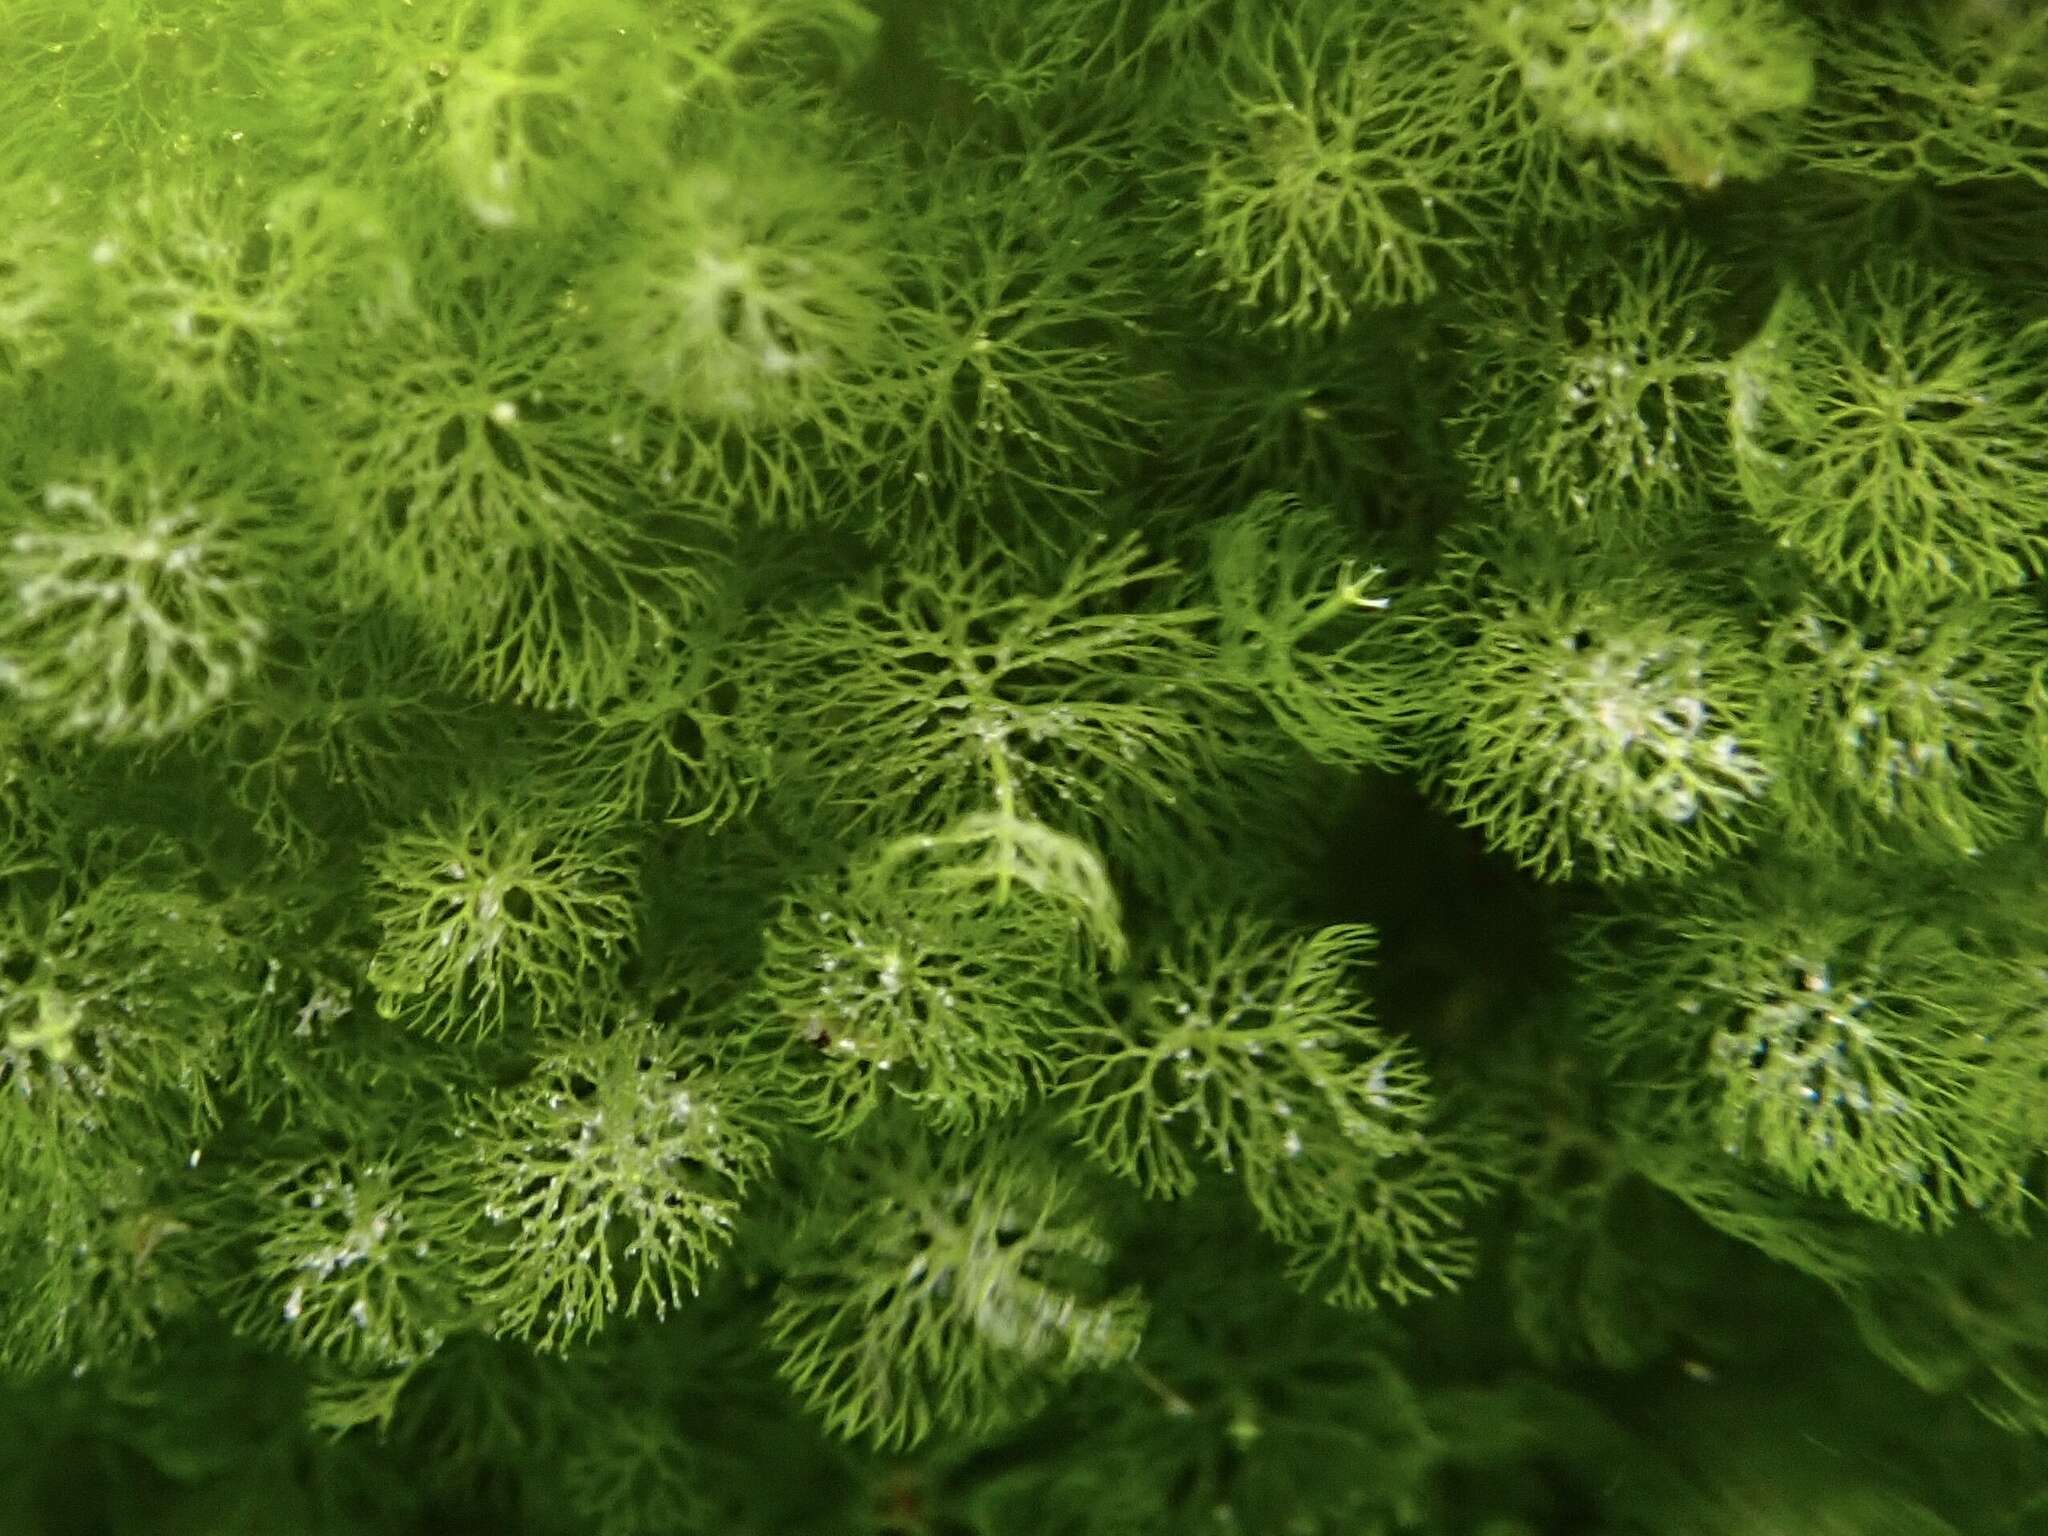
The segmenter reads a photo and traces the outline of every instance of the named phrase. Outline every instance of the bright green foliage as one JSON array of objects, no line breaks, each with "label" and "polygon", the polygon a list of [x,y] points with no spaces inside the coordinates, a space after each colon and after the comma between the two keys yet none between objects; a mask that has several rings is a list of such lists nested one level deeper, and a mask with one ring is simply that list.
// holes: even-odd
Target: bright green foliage
[{"label": "bright green foliage", "polygon": [[2040,509],[2048,490],[2048,410],[2038,385],[2044,350],[2036,333],[2018,327],[1967,280],[1909,262],[1887,259],[1828,289],[1787,288],[1760,333],[1730,364],[1731,429],[1737,470],[1751,511],[1765,529],[1830,579],[1882,604],[2010,588],[2038,569],[2048,539]]},{"label": "bright green foliage", "polygon": [[[965,814],[935,832],[902,836],[877,848],[861,875],[879,886],[896,885],[912,900],[951,903],[957,920],[971,913],[999,913],[1027,894],[1064,910],[1068,925],[1113,964],[1126,953],[1120,901],[1102,856],[1091,845],[1032,818],[1011,811],[998,810]],[[1006,918],[1029,927],[1031,919]]]},{"label": "bright green foliage", "polygon": [[668,477],[728,515],[805,522],[838,514],[843,490],[829,468],[838,458],[865,453],[864,438],[895,416],[902,386],[886,372],[897,360],[898,266],[877,216],[888,197],[870,168],[837,162],[830,123],[804,123],[781,101],[691,139],[688,158],[649,189],[623,230],[622,255],[593,276],[587,323],[604,358],[661,414],[645,426]]},{"label": "bright green foliage", "polygon": [[0,1461],[5,1532],[74,1536],[2037,1536],[2048,1524],[2040,1202],[2048,1192],[2048,110],[2048,12],[2017,0],[11,0],[0,24]]},{"label": "bright green foliage", "polygon": [[1142,422],[1144,411],[1132,349],[1139,294],[1115,244],[1103,240],[1108,198],[1083,164],[1036,153],[1005,160],[930,149],[909,174],[926,190],[907,232],[902,352],[905,416],[869,452],[890,467],[878,512],[883,526],[921,529],[936,514],[957,518],[961,502],[975,515],[1043,501],[1055,507],[1098,499]]},{"label": "bright green foliage", "polygon": [[119,185],[141,167],[166,158],[248,160],[277,146],[277,53],[271,33],[289,7],[281,0],[20,0],[9,7],[6,34],[0,41],[0,119],[12,125],[34,118],[34,132],[0,134],[0,143],[19,138],[62,165],[66,184],[84,190]]},{"label": "bright green foliage", "polygon": [[1066,1116],[1082,1143],[1103,1163],[1155,1195],[1184,1195],[1195,1187],[1197,1157],[1239,1177],[1260,1221],[1280,1240],[1303,1251],[1307,1274],[1331,1273],[1331,1299],[1362,1303],[1377,1289],[1401,1300],[1439,1288],[1467,1261],[1459,1241],[1445,1232],[1447,1187],[1435,1187],[1403,1162],[1426,1143],[1432,1101],[1415,1055],[1366,1024],[1367,1004],[1357,973],[1373,942],[1363,927],[1332,927],[1293,940],[1263,923],[1223,919],[1205,925],[1154,959],[1125,1006],[1060,1044]]},{"label": "bright green foliage", "polygon": [[1531,287],[1500,289],[1468,323],[1466,364],[1474,390],[1462,424],[1476,490],[1515,517],[1522,513],[1658,539],[1725,474],[1725,404],[1711,326],[1721,282],[1693,245],[1662,239],[1624,265],[1609,252],[1576,253],[1552,261]]},{"label": "bright green foliage", "polygon": [[261,1186],[261,1203],[255,1215],[256,1248],[238,1323],[250,1335],[354,1369],[409,1368],[440,1347],[447,1327],[460,1317],[443,1253],[449,1235],[448,1214],[427,1191],[420,1163],[325,1157],[274,1172]]},{"label": "bright green foliage", "polygon": [[498,790],[476,793],[385,839],[372,856],[371,900],[381,933],[368,972],[381,1011],[436,1034],[484,1036],[504,1028],[509,1017],[553,1019],[601,996],[631,940],[633,860],[620,834],[572,805]]},{"label": "bright green foliage", "polygon": [[1194,264],[1221,295],[1250,311],[1250,324],[1311,331],[1344,328],[1363,309],[1428,299],[1438,288],[1442,268],[1463,258],[1474,225],[1483,218],[1483,168],[1460,112],[1465,77],[1447,35],[1425,23],[1426,9],[1397,5],[1341,5],[1307,18],[1284,4],[1244,28],[1223,64],[1224,95],[1194,134],[1207,153],[1200,165]]},{"label": "bright green foliage", "polygon": [[1775,776],[1760,714],[1764,674],[1731,625],[1660,576],[1509,555],[1496,561],[1469,551],[1450,562],[1423,622],[1443,689],[1441,713],[1430,727],[1429,776],[1445,807],[1527,868],[1549,879],[1580,874],[1611,881],[1685,870],[1710,862],[1750,838]]},{"label": "bright green foliage", "polygon": [[276,600],[277,542],[254,495],[191,450],[137,446],[128,456],[78,463],[10,508],[13,531],[0,546],[0,691],[44,730],[117,742],[158,739],[183,731],[234,694],[257,662]]},{"label": "bright green foliage", "polygon": [[768,1327],[788,1381],[834,1431],[885,1447],[913,1446],[940,1430],[983,1432],[1024,1415],[1064,1377],[1128,1359],[1142,1332],[1146,1308],[1134,1294],[1105,1294],[1098,1276],[1113,1250],[1073,1180],[1020,1144],[890,1139],[859,1142],[836,1156],[832,1176],[797,1236]]},{"label": "bright green foliage", "polygon": [[1473,1210],[1491,1189],[1486,1146],[1443,1124],[1415,1128],[1405,1144],[1368,1159],[1340,1150],[1327,1157],[1304,1157],[1287,1163],[1268,1224],[1287,1252],[1286,1277],[1295,1287],[1331,1305],[1348,1308],[1374,1307],[1384,1301],[1409,1303],[1455,1291],[1474,1275],[1479,1260],[1477,1245],[1463,1230]]},{"label": "bright green foliage", "polygon": [[1367,928],[1329,928],[1292,942],[1267,926],[1239,919],[1208,924],[1156,958],[1126,1008],[1096,1022],[1106,1038],[1077,1038],[1068,1045],[1067,1113],[1083,1141],[1102,1162],[1155,1195],[1184,1196],[1196,1187],[1195,1156],[1243,1178],[1255,1203],[1266,1207],[1287,1163],[1330,1141],[1354,1143],[1366,1156],[1383,1155],[1400,1144],[1426,1104],[1417,1065],[1366,1025],[1367,1004],[1357,975],[1374,942]]},{"label": "bright green foliage", "polygon": [[710,1062],[636,1019],[595,1040],[579,1039],[552,1052],[523,1083],[499,1093],[465,1132],[466,1149],[457,1159],[463,1193],[489,1226],[500,1230],[474,1281],[499,1330],[530,1339],[541,1349],[563,1349],[603,1327],[609,1316],[651,1311],[659,1317],[688,1300],[731,1237],[741,1197],[766,1166],[767,1152],[750,1092]]},{"label": "bright green foliage", "polygon": [[355,330],[372,333],[412,317],[409,269],[375,204],[341,188],[312,181],[266,197],[235,176],[179,168],[154,175],[134,195],[115,199],[106,228],[91,249],[94,320],[125,369],[191,409],[247,410],[300,400],[319,386],[305,370],[326,364],[333,336]]},{"label": "bright green foliage", "polygon": [[280,87],[307,132],[345,167],[401,165],[451,196],[476,224],[490,230],[552,228],[577,215],[610,183],[607,167],[640,162],[660,140],[666,101],[643,7],[620,0],[450,0],[423,6],[404,0],[315,0],[301,5],[279,40],[286,50]]},{"label": "bright green foliage", "polygon": [[75,310],[87,271],[84,235],[76,198],[41,177],[24,175],[0,181],[0,387],[12,390],[59,357],[67,342],[67,325]]},{"label": "bright green foliage", "polygon": [[596,329],[617,365],[648,398],[680,414],[776,424],[814,419],[867,372],[885,336],[890,262],[874,217],[880,193],[854,172],[832,166],[824,132],[813,142],[788,132],[783,115],[764,112],[760,126],[745,122],[724,129],[725,142],[697,146],[675,176],[654,188],[628,243],[632,265],[599,274],[593,282]]},{"label": "bright green foliage", "polygon": [[155,1131],[169,1137],[198,1134],[214,1118],[208,1074],[237,1001],[248,997],[238,970],[246,958],[214,912],[187,892],[124,875],[111,875],[80,888],[60,888],[37,899],[22,882],[14,887],[4,919],[4,983],[0,983],[0,1078],[9,1126],[62,1138],[108,1132],[117,1144],[126,1132]]},{"label": "bright green foliage", "polygon": [[715,623],[695,625],[669,653],[655,655],[612,697],[596,701],[590,711],[591,735],[564,748],[570,779],[589,786],[592,796],[631,815],[649,815],[679,825],[720,826],[747,811],[759,793],[768,752],[747,709],[753,698],[741,640]]},{"label": "bright green foliage", "polygon": [[653,36],[669,96],[686,106],[743,103],[764,88],[779,86],[787,76],[810,74],[817,62],[842,72],[863,63],[873,52],[880,20],[861,0],[661,0],[653,9],[656,18]]},{"label": "bright green foliage", "polygon": [[2030,603],[2003,596],[1892,610],[1861,619],[1815,601],[1778,623],[1767,642],[1773,722],[1784,740],[1816,743],[1803,751],[1785,751],[1787,804],[1801,835],[1824,844],[1839,840],[1858,852],[1934,847],[1970,856],[2017,833],[2028,808],[2028,752],[2041,726],[2029,699],[2029,682],[2048,657],[2048,637]]},{"label": "bright green foliage", "polygon": [[481,693],[555,705],[600,699],[624,686],[636,659],[674,632],[701,599],[710,554],[705,516],[659,497],[609,410],[606,383],[565,346],[558,289],[545,277],[518,266],[481,268],[455,257],[419,324],[391,330],[353,356],[335,397],[323,508],[331,524],[335,558],[346,591],[364,601],[392,601],[431,633],[455,675]]},{"label": "bright green foliage", "polygon": [[1900,1226],[1941,1226],[2002,1198],[2026,1160],[2018,1138],[2017,1044],[2001,1037],[2013,995],[2001,968],[1985,964],[1908,903],[1860,892],[1825,874],[1765,866],[1694,886],[1684,909],[1653,908],[1624,946],[1617,936],[1594,936],[1582,961],[1600,1038],[1666,1082],[1665,1113],[1732,1157],[1769,1169],[1792,1186],[1832,1197],[1867,1218]]},{"label": "bright green foliage", "polygon": [[1333,514],[1276,491],[1259,497],[1242,513],[1219,524],[1210,539],[1210,569],[1222,633],[1218,664],[1241,675],[1287,734],[1318,760],[1346,767],[1385,765],[1395,754],[1391,731],[1413,711],[1397,660],[1390,651],[1381,614],[1392,600],[1379,592],[1380,567],[1361,567]]},{"label": "bright green foliage", "polygon": [[851,1134],[884,1102],[905,1101],[940,1131],[968,1131],[1020,1104],[1044,1076],[1046,1043],[1060,1026],[1064,1004],[1059,984],[1071,966],[1071,929],[1056,907],[950,901],[932,884],[857,869],[850,878],[819,879],[792,893],[763,936],[763,958],[748,1022],[750,1036],[789,1065],[790,1091],[802,1117],[829,1138]]},{"label": "bright green foliage", "polygon": [[1191,709],[1205,680],[1200,610],[1146,607],[1144,597],[1174,573],[1126,541],[1089,547],[1050,583],[997,556],[967,561],[933,554],[889,572],[770,639],[781,734],[795,748],[788,768],[857,824],[901,824],[906,811],[933,831],[962,814],[991,810],[1001,818],[1070,818],[1098,807],[1113,793],[1170,799],[1176,766],[1189,761],[1200,726]]},{"label": "bright green foliage", "polygon": [[1838,21],[1820,58],[1819,86],[1799,137],[1798,157],[1809,165],[1890,181],[1922,180],[1946,184],[2021,178],[2048,185],[2048,13],[2020,4],[1904,0]]},{"label": "bright green foliage", "polygon": [[551,761],[581,793],[629,817],[716,830],[744,816],[758,803],[767,784],[775,744],[762,719],[765,680],[760,641],[767,616],[799,590],[807,546],[780,543],[778,534],[736,539],[731,555],[716,567],[698,608],[659,645],[640,657],[617,692],[584,701],[576,730],[549,737]]},{"label": "bright green foliage", "polygon": [[1752,179],[1773,168],[1812,89],[1814,41],[1794,10],[1776,0],[1474,0],[1471,19],[1483,37],[1513,63],[1520,87],[1548,126],[1582,145],[1622,147],[1654,158],[1677,180],[1705,189],[1728,178]]}]

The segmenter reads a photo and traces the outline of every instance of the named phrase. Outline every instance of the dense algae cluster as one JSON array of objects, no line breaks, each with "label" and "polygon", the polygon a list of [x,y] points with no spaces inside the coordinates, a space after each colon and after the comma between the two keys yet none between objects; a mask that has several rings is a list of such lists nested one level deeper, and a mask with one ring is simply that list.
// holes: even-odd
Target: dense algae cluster
[{"label": "dense algae cluster", "polygon": [[501,1532],[748,1536],[2025,1536],[2048,1527],[2048,1253],[2037,1233],[2048,1139],[2048,283],[2048,11],[2006,0],[12,0],[0,45],[0,1357],[11,1531],[64,1536]]}]

